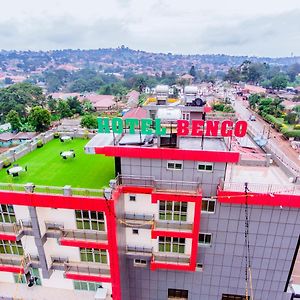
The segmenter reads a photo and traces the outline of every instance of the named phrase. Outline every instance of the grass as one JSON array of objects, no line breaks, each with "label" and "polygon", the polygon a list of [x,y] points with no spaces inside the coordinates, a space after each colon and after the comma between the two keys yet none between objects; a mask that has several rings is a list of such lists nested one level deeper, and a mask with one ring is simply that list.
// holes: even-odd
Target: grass
[{"label": "grass", "polygon": [[[76,139],[63,143],[58,139],[54,139],[42,147],[26,155],[15,162],[23,167],[27,166],[28,172],[21,172],[19,177],[13,177],[7,174],[5,169],[0,170],[0,183],[14,183],[21,184],[30,182],[37,185],[56,186],[61,186],[70,185],[73,187],[100,189],[104,186],[108,186],[109,180],[114,178],[114,159],[110,157],[106,157],[102,155],[89,155],[84,153],[84,147],[89,140],[83,139]],[[75,150],[76,158],[61,159],[60,151],[66,151],[71,149]]]}]

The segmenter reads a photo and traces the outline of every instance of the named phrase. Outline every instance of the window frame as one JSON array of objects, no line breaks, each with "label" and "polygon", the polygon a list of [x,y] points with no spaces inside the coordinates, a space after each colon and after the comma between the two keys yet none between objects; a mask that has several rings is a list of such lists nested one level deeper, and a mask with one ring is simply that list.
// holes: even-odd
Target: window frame
[{"label": "window frame", "polygon": [[107,265],[108,263],[108,254],[107,250],[103,249],[87,248],[79,248],[80,260],[80,261],[85,262],[91,262],[105,264]]},{"label": "window frame", "polygon": [[[105,213],[103,212],[94,211],[86,210],[75,210],[75,214],[76,228],[82,230],[90,230],[106,232],[106,224]],[[78,216],[80,213],[80,217]],[[80,226],[78,225],[81,224]]]},{"label": "window frame", "polygon": [[168,253],[185,254],[186,246],[186,239],[184,238],[173,237],[159,236],[158,239],[158,251],[164,253]]},{"label": "window frame", "polygon": [[133,265],[136,267],[146,267],[148,265],[147,260],[143,259],[134,259],[133,261]]},{"label": "window frame", "polygon": [[[73,286],[74,290],[94,291],[97,291],[98,288],[102,288],[103,286],[101,282],[93,282],[78,280],[73,280]],[[84,288],[85,283],[87,288]],[[90,288],[93,286],[95,288]],[[76,287],[80,286],[79,287],[79,288]],[[98,285],[100,286],[97,286]]]},{"label": "window frame", "polygon": [[21,255],[24,255],[24,250],[21,241],[16,241],[0,240],[0,253],[3,254]]},{"label": "window frame", "polygon": [[132,234],[135,235],[139,235],[139,229],[133,228],[132,230]]},{"label": "window frame", "polygon": [[[214,214],[216,210],[216,199],[209,198],[203,197],[202,200],[201,213],[210,214]],[[213,211],[209,211],[209,209],[210,203],[214,203],[214,207]],[[203,209],[203,205],[204,201],[207,201],[207,209]]]},{"label": "window frame", "polygon": [[[24,274],[13,274],[15,284],[27,284],[26,275]],[[31,275],[38,278],[37,282],[35,282],[35,285],[40,286],[42,286],[42,283],[40,273],[38,268],[31,268],[30,271]],[[19,282],[19,276],[21,280]]]},{"label": "window frame", "polygon": [[[214,171],[214,163],[212,162],[198,162],[197,165],[197,171],[202,172],[210,172],[210,173]],[[204,166],[204,169],[199,169],[199,166]],[[211,170],[207,170],[208,165],[210,167],[211,165]]]},{"label": "window frame", "polygon": [[[167,163],[167,170],[174,171],[182,171],[183,169],[183,161],[172,160],[168,160]],[[181,167],[180,168],[176,168],[176,165],[181,165]],[[175,167],[170,167],[169,164],[173,164],[174,166]]]},{"label": "window frame", "polygon": [[[136,202],[136,195],[129,195],[129,201],[132,202]],[[132,199],[133,198],[135,199]]]},{"label": "window frame", "polygon": [[[198,245],[202,247],[211,247],[212,243],[212,233],[203,232],[199,232],[198,239]],[[203,235],[204,237],[204,242],[200,242],[200,235]],[[209,243],[205,242],[206,238],[206,237],[210,236],[210,241]]]},{"label": "window frame", "polygon": [[0,207],[0,223],[16,223],[16,217],[13,205],[5,204],[1,204]]},{"label": "window frame", "polygon": [[203,272],[203,263],[198,263],[200,262],[196,263],[196,271],[201,272]]},{"label": "window frame", "polygon": [[[185,222],[187,222],[188,212],[188,202],[178,201],[171,201],[159,200],[159,220],[164,221]],[[179,210],[178,208],[179,205]]]}]

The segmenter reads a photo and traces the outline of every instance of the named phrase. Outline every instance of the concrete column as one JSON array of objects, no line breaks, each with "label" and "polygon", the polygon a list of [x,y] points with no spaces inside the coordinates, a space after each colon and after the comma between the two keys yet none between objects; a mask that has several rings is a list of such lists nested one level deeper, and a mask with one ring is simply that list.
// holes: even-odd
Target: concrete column
[{"label": "concrete column", "polygon": [[72,196],[72,189],[70,185],[67,185],[63,187],[63,195],[66,196]]},{"label": "concrete column", "polygon": [[29,206],[29,213],[31,218],[33,235],[34,235],[35,242],[38,252],[39,259],[42,271],[43,278],[49,279],[52,273],[47,263],[46,257],[45,255],[44,246],[43,246],[45,242],[42,238],[37,216],[36,207],[33,207]]}]

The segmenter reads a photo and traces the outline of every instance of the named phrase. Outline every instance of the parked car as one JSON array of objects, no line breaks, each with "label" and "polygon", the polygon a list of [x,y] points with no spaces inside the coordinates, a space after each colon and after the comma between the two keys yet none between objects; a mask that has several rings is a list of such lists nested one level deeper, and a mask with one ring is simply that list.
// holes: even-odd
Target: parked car
[{"label": "parked car", "polygon": [[251,121],[256,121],[256,117],[253,115],[251,115],[249,119]]}]

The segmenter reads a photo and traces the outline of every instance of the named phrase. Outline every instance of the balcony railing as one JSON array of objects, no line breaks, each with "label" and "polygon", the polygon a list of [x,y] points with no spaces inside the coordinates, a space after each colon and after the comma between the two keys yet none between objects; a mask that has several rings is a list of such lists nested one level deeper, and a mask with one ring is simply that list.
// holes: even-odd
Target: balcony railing
[{"label": "balcony railing", "polygon": [[23,267],[25,271],[26,270],[31,266],[35,267],[39,267],[39,261],[38,257],[27,255],[26,256],[10,254],[0,254],[0,265],[4,266],[10,266]]},{"label": "balcony railing", "polygon": [[196,182],[173,181],[162,180],[158,180],[151,176],[146,176],[124,175],[120,175],[115,179],[118,185],[132,186],[149,187],[154,189],[157,191],[162,191],[181,192],[195,194],[199,192],[200,188],[200,184]]},{"label": "balcony railing", "polygon": [[149,247],[141,247],[131,246],[127,246],[126,249],[126,253],[127,255],[142,256],[147,256],[151,257],[153,249]]},{"label": "balcony railing", "polygon": [[156,262],[173,264],[186,265],[188,265],[190,262],[190,258],[189,256],[184,254],[164,253],[154,253],[153,257],[153,261]]},{"label": "balcony railing", "polygon": [[84,275],[101,276],[109,277],[110,276],[110,272],[109,265],[99,263],[87,262],[66,262],[64,263],[65,269],[65,273],[76,273]]},{"label": "balcony railing", "polygon": [[[273,194],[271,193],[278,194],[299,195],[300,195],[300,186],[296,185],[288,184],[289,185],[271,184],[270,184],[248,183],[248,189],[249,189],[248,193],[262,193]],[[231,191],[244,192],[245,190],[245,184],[243,183],[229,182],[224,182],[220,187],[225,191]]]},{"label": "balcony railing", "polygon": [[64,229],[64,225],[61,223],[55,223],[47,222],[45,223],[46,227],[46,233],[47,237],[52,237],[61,239],[76,240],[86,240],[98,242],[106,242],[107,240],[107,233],[94,230],[69,229]]},{"label": "balcony railing", "polygon": [[184,222],[173,222],[159,221],[155,221],[154,226],[154,231],[155,229],[160,230],[166,230],[180,232],[192,232],[193,228],[193,224]]},{"label": "balcony railing", "polygon": [[21,235],[22,237],[24,233],[31,235],[29,233],[32,229],[31,223],[27,221],[24,221],[24,224],[21,220],[20,222],[14,223],[0,223],[0,232],[10,235],[13,235],[17,237],[15,238],[21,238]]},{"label": "balcony railing", "polygon": [[20,184],[0,183],[0,191],[25,192],[30,193],[53,194],[57,195],[74,196],[93,197],[102,198],[103,196],[103,190],[93,189],[76,188],[68,187],[45,186],[40,185]]},{"label": "balcony railing", "polygon": [[135,220],[146,221],[150,221],[154,219],[154,215],[138,214],[132,213],[134,214],[129,213],[125,213],[125,219],[130,220]]}]

